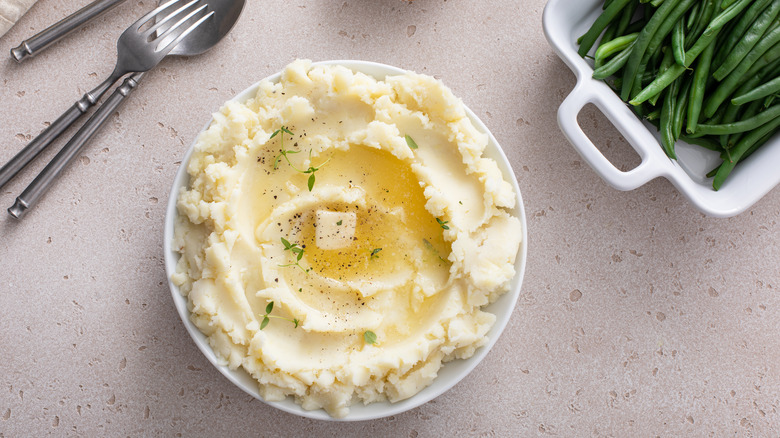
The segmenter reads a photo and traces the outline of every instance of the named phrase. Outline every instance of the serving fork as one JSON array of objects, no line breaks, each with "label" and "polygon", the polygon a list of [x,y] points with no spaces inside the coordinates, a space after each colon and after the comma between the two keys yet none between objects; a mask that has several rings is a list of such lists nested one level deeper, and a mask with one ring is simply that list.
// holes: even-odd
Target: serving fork
[{"label": "serving fork", "polygon": [[[4,185],[79,118],[95,105],[111,86],[128,73],[145,72],[157,65],[182,39],[208,19],[214,13],[208,11],[208,4],[198,0],[169,0],[139,19],[121,34],[117,43],[117,63],[109,77],[94,89],[88,92],[6,164],[0,171],[0,188]],[[64,169],[63,165],[54,166],[54,159],[27,189],[22,203],[17,202],[14,210],[19,214],[35,203],[44,191],[34,188],[40,180],[52,180]]]}]

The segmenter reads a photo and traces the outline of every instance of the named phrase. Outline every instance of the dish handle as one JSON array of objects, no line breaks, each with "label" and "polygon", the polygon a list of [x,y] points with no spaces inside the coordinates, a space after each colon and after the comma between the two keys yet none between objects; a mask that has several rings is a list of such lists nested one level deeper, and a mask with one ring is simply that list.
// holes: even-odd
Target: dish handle
[{"label": "dish handle", "polygon": [[[669,162],[655,139],[650,135],[645,127],[632,111],[607,88],[608,93],[600,93],[592,87],[586,86],[579,80],[574,89],[561,104],[558,111],[558,123],[563,133],[583,158],[606,182],[616,189],[626,191],[635,189],[655,178],[663,176],[669,176],[666,168]],[[587,103],[593,103],[619,131],[641,158],[641,163],[633,169],[625,172],[618,169],[603,155],[584,132],[576,118]],[[594,83],[595,87],[606,86],[602,83]],[[650,138],[640,138],[642,133],[647,134]],[[605,102],[612,97],[616,102]]]}]

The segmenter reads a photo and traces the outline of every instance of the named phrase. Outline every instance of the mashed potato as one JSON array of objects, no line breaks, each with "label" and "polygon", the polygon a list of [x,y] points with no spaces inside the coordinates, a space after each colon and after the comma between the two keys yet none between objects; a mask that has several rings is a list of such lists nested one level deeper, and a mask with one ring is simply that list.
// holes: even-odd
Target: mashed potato
[{"label": "mashed potato", "polygon": [[179,193],[174,248],[182,253],[173,280],[187,297],[193,321],[207,337],[218,358],[231,368],[242,367],[258,381],[261,395],[267,400],[279,400],[291,395],[306,409],[324,409],[334,417],[345,417],[352,402],[399,401],[412,396],[431,383],[444,361],[469,357],[484,343],[495,316],[480,309],[508,290],[522,234],[520,221],[507,212],[517,198],[494,161],[481,156],[489,138],[472,125],[461,102],[440,82],[428,76],[409,73],[380,80],[337,66],[313,66],[307,61],[297,61],[286,67],[279,83],[261,82],[255,97],[245,103],[227,102],[198,140],[188,165],[189,185]]}]

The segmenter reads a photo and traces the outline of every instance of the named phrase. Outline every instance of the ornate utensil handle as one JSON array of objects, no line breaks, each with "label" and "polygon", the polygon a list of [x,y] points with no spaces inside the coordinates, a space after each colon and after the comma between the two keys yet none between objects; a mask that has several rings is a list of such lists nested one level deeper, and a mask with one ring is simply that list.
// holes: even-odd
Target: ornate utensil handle
[{"label": "ornate utensil handle", "polygon": [[97,0],[51,26],[32,37],[22,42],[18,47],[11,49],[11,55],[18,63],[29,57],[34,56],[81,26],[85,23],[104,13],[125,0]]},{"label": "ornate utensil handle", "polygon": [[33,207],[67,166],[71,162],[126,98],[138,85],[144,73],[134,73],[125,80],[100,107],[35,179],[16,200],[13,206],[8,209],[9,214],[16,218],[21,218],[28,209]]},{"label": "ornate utensil handle", "polygon": [[69,127],[93,106],[102,96],[121,76],[117,76],[115,71],[109,78],[94,89],[86,94],[55,121],[35,138],[0,169],[0,189],[46,148]]}]

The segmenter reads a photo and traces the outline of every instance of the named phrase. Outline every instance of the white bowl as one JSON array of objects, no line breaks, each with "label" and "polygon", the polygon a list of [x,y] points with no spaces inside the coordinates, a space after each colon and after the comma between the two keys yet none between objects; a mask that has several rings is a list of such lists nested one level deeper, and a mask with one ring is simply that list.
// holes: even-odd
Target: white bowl
[{"label": "white bowl", "polygon": [[[577,54],[577,38],[586,32],[601,12],[602,0],[550,0],[546,5],[543,17],[543,27],[549,43],[577,77],[577,84],[558,110],[558,120],[560,128],[578,152],[607,183],[620,190],[632,190],[657,177],[665,177],[698,209],[706,214],[717,217],[730,217],[745,211],[780,182],[780,172],[775,171],[780,159],[780,141],[776,136],[747,159],[739,164],[717,192],[712,189],[712,180],[705,175],[719,163],[717,153],[680,141],[676,145],[678,160],[674,161],[667,157],[659,144],[657,128],[644,122],[603,82],[592,78],[593,66]],[[578,125],[577,117],[583,106],[589,103],[596,105],[627,140],[641,157],[642,163],[628,172],[619,171],[603,156]]]},{"label": "white bowl", "polygon": [[[228,379],[248,394],[278,409],[305,417],[324,420],[358,421],[374,419],[398,414],[421,405],[447,391],[471,372],[486,355],[508,323],[518,298],[524,274],[527,249],[526,219],[518,184],[510,164],[494,137],[470,109],[465,110],[477,129],[489,134],[489,143],[484,155],[496,161],[506,180],[511,182],[517,196],[516,206],[510,212],[521,220],[523,232],[521,247],[515,263],[516,275],[513,279],[509,291],[484,309],[496,315],[496,322],[488,333],[489,342],[477,350],[473,356],[465,360],[454,360],[445,364],[432,384],[410,398],[395,403],[383,402],[366,405],[359,403],[354,404],[345,418],[335,419],[322,410],[307,411],[294,402],[291,396],[281,402],[271,402],[263,400],[258,391],[257,382],[241,368],[234,370],[219,364],[205,337],[191,321],[186,298],[171,281],[171,275],[175,272],[179,254],[172,249],[174,222],[177,212],[176,206],[179,189],[188,184],[187,164],[193,151],[194,142],[187,151],[175,177],[167,207],[164,231],[164,254],[166,271],[175,306],[186,328],[198,347],[211,363]],[[405,70],[377,63],[361,61],[327,61],[314,64],[337,64],[382,80],[388,75],[405,74]],[[259,82],[236,95],[232,100],[243,102],[255,96]],[[281,72],[266,78],[278,82]]]}]

